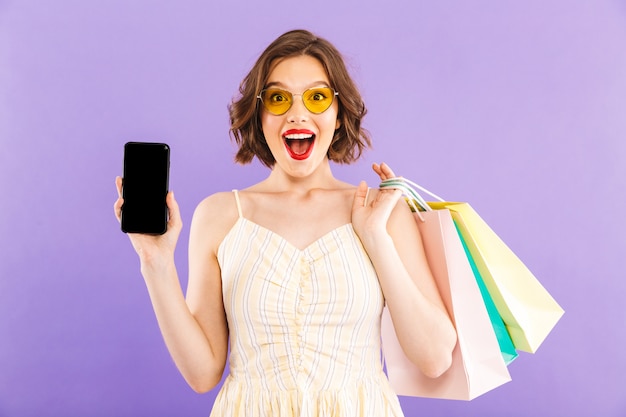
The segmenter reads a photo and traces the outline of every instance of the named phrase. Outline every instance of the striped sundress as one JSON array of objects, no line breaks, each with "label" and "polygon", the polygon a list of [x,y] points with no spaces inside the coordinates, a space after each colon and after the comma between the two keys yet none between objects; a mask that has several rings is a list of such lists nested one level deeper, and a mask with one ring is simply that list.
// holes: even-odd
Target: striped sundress
[{"label": "striped sundress", "polygon": [[234,191],[239,217],[218,248],[218,259],[222,276],[223,299],[230,333],[230,372],[215,401],[211,416],[257,417],[268,416],[291,417],[403,416],[398,399],[389,384],[381,366],[380,322],[384,301],[381,289],[371,262],[350,223],[332,230],[301,251],[279,235],[245,218],[242,214],[238,193]]}]

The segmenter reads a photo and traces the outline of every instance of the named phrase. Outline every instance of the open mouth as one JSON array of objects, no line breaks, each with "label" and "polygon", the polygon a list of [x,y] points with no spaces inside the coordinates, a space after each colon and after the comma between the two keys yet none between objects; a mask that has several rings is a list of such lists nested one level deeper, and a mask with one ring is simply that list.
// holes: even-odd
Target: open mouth
[{"label": "open mouth", "polygon": [[315,134],[308,130],[289,130],[283,134],[283,137],[286,148],[291,158],[298,160],[303,160],[309,157],[312,152],[315,139]]}]

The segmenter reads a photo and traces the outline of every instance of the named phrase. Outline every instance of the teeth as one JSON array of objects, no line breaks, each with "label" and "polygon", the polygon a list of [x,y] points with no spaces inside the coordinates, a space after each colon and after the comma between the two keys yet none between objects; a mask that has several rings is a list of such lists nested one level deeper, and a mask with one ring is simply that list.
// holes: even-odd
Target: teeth
[{"label": "teeth", "polygon": [[313,135],[303,134],[289,134],[284,136],[287,139],[294,140],[298,140],[309,139],[313,137]]}]

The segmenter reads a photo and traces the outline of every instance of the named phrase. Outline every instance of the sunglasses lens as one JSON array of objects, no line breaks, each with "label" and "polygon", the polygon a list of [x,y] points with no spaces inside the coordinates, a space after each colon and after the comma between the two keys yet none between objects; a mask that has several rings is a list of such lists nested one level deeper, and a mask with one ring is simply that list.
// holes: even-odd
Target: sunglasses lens
[{"label": "sunglasses lens", "polygon": [[324,112],[332,105],[334,97],[334,92],[331,88],[327,87],[319,87],[306,90],[302,95],[304,104],[307,109],[313,113],[319,114]]},{"label": "sunglasses lens", "polygon": [[277,115],[282,115],[288,111],[292,104],[292,96],[289,92],[279,89],[267,89],[262,92],[261,98],[264,105],[267,110],[271,113]]}]

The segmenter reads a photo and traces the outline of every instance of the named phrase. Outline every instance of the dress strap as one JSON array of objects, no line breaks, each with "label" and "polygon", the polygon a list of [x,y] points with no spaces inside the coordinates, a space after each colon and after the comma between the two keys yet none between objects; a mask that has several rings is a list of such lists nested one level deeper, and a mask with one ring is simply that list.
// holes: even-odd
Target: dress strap
[{"label": "dress strap", "polygon": [[241,218],[243,217],[242,212],[240,200],[238,192],[239,191],[235,189],[231,190],[233,191],[235,198],[239,216]]}]

